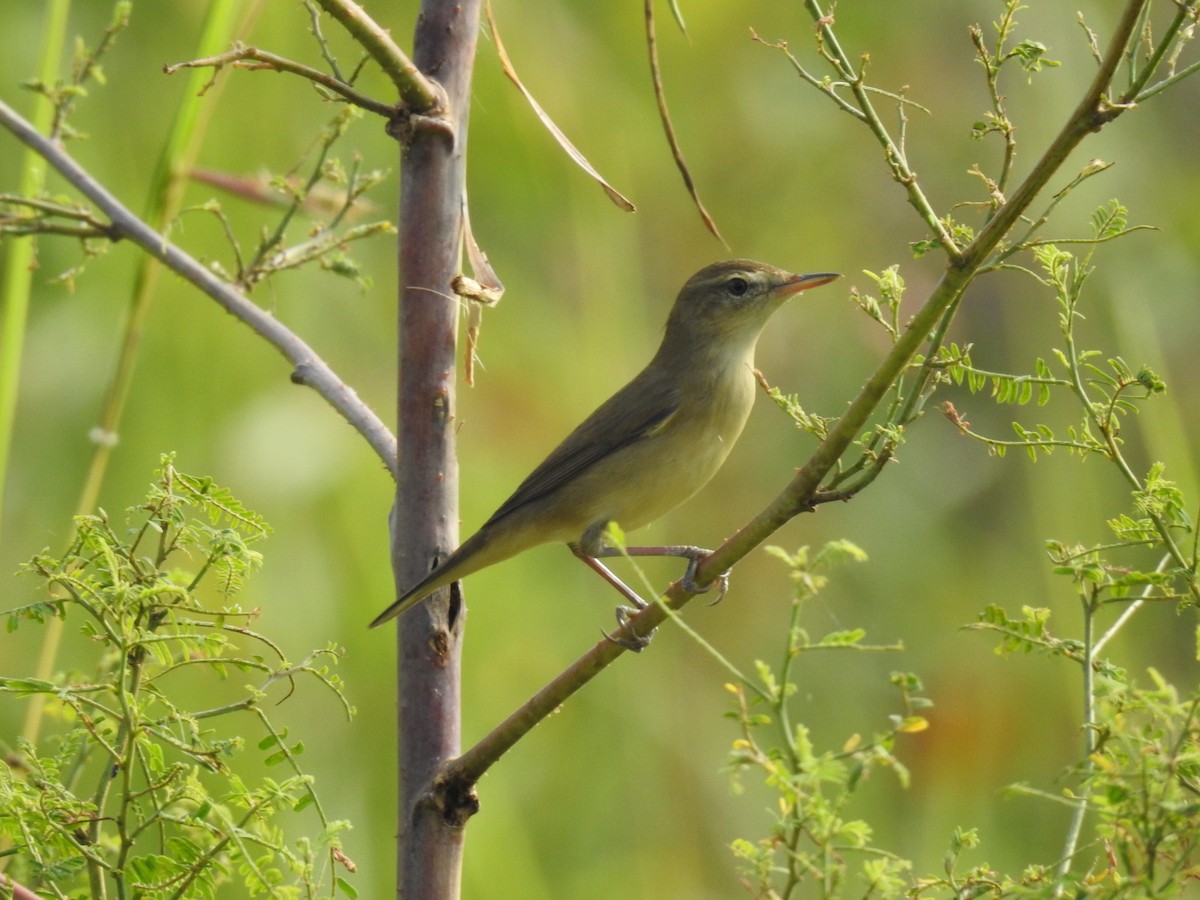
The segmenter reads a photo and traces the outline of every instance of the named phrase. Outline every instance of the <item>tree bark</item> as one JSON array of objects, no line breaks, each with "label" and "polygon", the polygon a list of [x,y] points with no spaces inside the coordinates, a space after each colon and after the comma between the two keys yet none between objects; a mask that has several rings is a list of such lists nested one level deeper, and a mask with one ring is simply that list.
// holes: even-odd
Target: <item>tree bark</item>
[{"label": "tree bark", "polygon": [[[454,433],[456,333],[459,308],[450,281],[460,271],[463,197],[470,87],[479,16],[479,0],[424,0],[415,30],[413,60],[422,73],[437,81],[446,92],[445,118],[439,122],[415,116],[401,121],[398,135],[402,142],[399,242],[400,298],[399,302],[398,479],[392,526],[392,559],[397,596],[457,545],[457,473]],[[436,900],[459,897],[464,824],[441,809],[428,788],[440,765],[460,752],[460,653],[465,609],[456,586],[440,591],[399,618],[398,644],[399,738],[400,760],[397,896]]]}]

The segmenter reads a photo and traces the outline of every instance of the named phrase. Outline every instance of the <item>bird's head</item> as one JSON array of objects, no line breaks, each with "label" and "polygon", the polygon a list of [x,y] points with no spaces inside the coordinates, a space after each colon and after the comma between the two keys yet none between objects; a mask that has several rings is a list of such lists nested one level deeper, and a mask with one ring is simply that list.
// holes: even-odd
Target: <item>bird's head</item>
[{"label": "bird's head", "polygon": [[725,346],[738,351],[751,347],[773,312],[789,297],[804,290],[829,283],[840,276],[832,273],[794,274],[767,264],[743,259],[737,259],[709,265],[692,276],[680,291],[668,319],[664,342],[696,352]]}]

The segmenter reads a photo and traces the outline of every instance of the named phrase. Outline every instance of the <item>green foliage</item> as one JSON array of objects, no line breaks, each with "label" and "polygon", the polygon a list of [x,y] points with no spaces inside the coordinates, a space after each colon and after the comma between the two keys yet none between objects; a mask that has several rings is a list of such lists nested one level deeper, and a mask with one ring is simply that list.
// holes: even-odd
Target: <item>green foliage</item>
[{"label": "green foliage", "polygon": [[880,652],[901,650],[899,645],[875,646],[864,643],[865,634],[859,629],[832,632],[814,640],[801,623],[803,609],[827,583],[830,571],[848,562],[867,559],[862,550],[847,541],[835,541],[811,555],[807,547],[792,554],[773,546],[768,551],[787,565],[794,587],[790,621],[778,670],[760,660],[756,664],[756,678],[726,685],[735,702],[729,715],[740,728],[727,762],[736,789],[753,772],[777,795],[770,835],[757,841],[742,839],[731,842],[743,884],[758,897],[785,897],[811,884],[825,897],[866,884],[870,891],[895,892],[911,864],[874,846],[871,825],[852,815],[856,788],[877,769],[888,769],[906,786],[910,774],[892,751],[899,735],[919,732],[927,726],[919,711],[929,706],[917,677],[909,673],[893,673],[891,681],[901,694],[901,712],[893,716],[891,725],[864,741],[859,734],[851,735],[838,750],[818,750],[806,725],[795,723],[790,705],[799,681],[794,669],[803,655],[816,651],[845,650]]},{"label": "green foliage", "polygon": [[[1107,520],[1115,540],[1091,546],[1051,539],[1046,546],[1055,573],[1069,578],[1080,599],[1082,634],[1076,638],[1059,636],[1051,627],[1051,610],[1024,606],[1018,618],[991,604],[972,627],[1000,634],[999,654],[1040,652],[1068,660],[1080,667],[1084,690],[1084,755],[1064,778],[1078,786],[1064,795],[1075,811],[1056,873],[1039,868],[1035,881],[1000,879],[988,893],[1015,891],[1037,895],[1078,891],[1097,896],[1169,896],[1200,873],[1200,807],[1195,777],[1200,733],[1195,720],[1200,688],[1181,701],[1177,690],[1152,669],[1153,689],[1141,688],[1101,651],[1147,602],[1167,600],[1194,607],[1199,599],[1195,533],[1186,498],[1155,461],[1140,478],[1124,455],[1122,429],[1126,418],[1145,401],[1166,391],[1163,381],[1146,366],[1136,371],[1117,355],[1098,366],[1101,351],[1080,349],[1077,342],[1084,288],[1097,245],[1130,233],[1125,207],[1112,200],[1092,213],[1090,236],[1074,241],[1089,247],[1082,259],[1061,248],[1061,242],[1029,241],[1024,246],[1036,263],[1035,270],[1012,265],[1055,293],[1062,345],[1050,349],[1057,371],[1039,357],[1032,374],[1015,376],[979,370],[970,363],[969,349],[943,348],[938,359],[951,379],[977,393],[988,387],[997,403],[1029,404],[1036,384],[1038,404],[1045,407],[1054,396],[1071,400],[1080,410],[1080,420],[1060,440],[1048,425],[1012,423],[1019,440],[1002,441],[977,434],[959,411],[946,404],[945,412],[959,429],[1001,456],[1008,447],[1023,447],[1032,459],[1061,447],[1082,457],[1096,457],[1112,465],[1129,486],[1132,509]],[[1123,610],[1102,634],[1098,632],[1102,613],[1116,603]],[[1019,785],[1014,789],[1057,801],[1062,798]],[[1159,559],[1152,568],[1142,564],[1147,548]],[[1085,837],[1085,820],[1092,819],[1091,837]]]},{"label": "green foliage", "polygon": [[[1094,819],[1090,838],[1077,847],[1078,830],[1072,830],[1062,864],[1033,863],[1017,874],[1002,874],[986,864],[964,866],[964,857],[980,847],[977,831],[955,826],[940,874],[917,876],[913,862],[878,845],[870,824],[852,813],[856,788],[877,769],[888,769],[907,787],[910,773],[894,752],[897,738],[929,727],[921,712],[930,706],[916,675],[895,671],[890,681],[900,692],[901,712],[892,716],[891,728],[865,741],[854,733],[838,749],[818,749],[807,726],[793,720],[789,704],[800,680],[792,665],[802,654],[820,649],[903,650],[902,646],[866,646],[861,631],[834,632],[814,641],[800,623],[801,608],[827,585],[831,568],[866,556],[847,542],[833,542],[811,557],[806,547],[793,554],[774,547],[768,551],[787,565],[795,587],[787,641],[779,670],[757,661],[755,679],[728,684],[739,732],[727,761],[736,789],[753,772],[777,795],[768,836],[755,840],[740,838],[731,843],[743,885],[756,897],[822,896],[939,897],[1174,896],[1179,886],[1200,876],[1200,686],[1184,697],[1156,671],[1148,670],[1154,686],[1141,689],[1124,670],[1096,653],[1102,642],[1057,637],[1050,627],[1051,611],[1025,607],[1018,619],[991,605],[972,627],[1001,634],[997,653],[1045,653],[1080,664],[1090,674],[1086,754],[1063,775],[1079,788],[1056,795],[1015,784],[1011,790],[1057,803],[1065,802]],[[1097,577],[1082,577],[1091,586]]]},{"label": "green foliage", "polygon": [[133,6],[131,0],[120,0],[114,4],[110,22],[95,47],[89,47],[80,39],[76,38],[70,77],[50,84],[35,79],[24,82],[24,87],[47,98],[55,109],[51,133],[54,137],[66,140],[81,136],[66,123],[76,100],[87,95],[87,84],[91,80],[102,86],[107,83],[100,60],[112,48],[117,37],[129,24]]},{"label": "green foliage", "polygon": [[1098,706],[1095,748],[1083,773],[1083,797],[1096,817],[1096,842],[1105,849],[1105,865],[1096,872],[1123,894],[1145,896],[1163,895],[1178,886],[1200,878],[1200,688],[1183,697],[1152,668],[1148,673],[1154,685],[1143,689],[1132,682],[1100,679],[1097,691]]},{"label": "green foliage", "polygon": [[[25,569],[45,582],[49,598],[9,611],[8,630],[55,615],[74,622],[96,649],[97,665],[92,673],[60,673],[50,680],[0,676],[0,693],[41,698],[60,731],[38,747],[23,739],[6,749],[7,764],[0,768],[0,832],[15,858],[8,871],[19,881],[55,896],[213,897],[222,883],[240,883],[239,896],[293,897],[355,893],[338,872],[354,868],[341,851],[340,834],[349,824],[328,819],[299,760],[305,745],[274,724],[264,708],[279,684],[289,698],[300,679],[310,678],[329,689],[350,716],[339,677],[330,670],[341,654],[330,645],[293,664],[272,640],[248,627],[254,616],[233,602],[246,576],[262,563],[253,545],[269,531],[260,517],[209,479],[185,475],[167,457],[143,504],[129,510],[130,528],[120,532],[104,513],[78,518],[76,537],[62,556],[36,555]],[[239,713],[264,735],[256,744],[261,767],[281,769],[281,777],[245,778],[247,740],[240,732],[220,732],[213,723]],[[280,826],[281,815],[311,807],[320,820],[320,836],[289,843]],[[256,677],[259,683],[231,690],[222,686],[231,671]]]},{"label": "green foliage", "polygon": [[[1067,408],[1075,424],[1056,428],[1044,421],[1013,423],[1014,441],[975,432],[966,413],[947,400],[940,407],[954,426],[998,456],[1015,447],[1034,461],[1059,449],[1113,466],[1127,484],[1132,508],[1106,522],[1114,539],[1101,544],[1046,542],[1053,571],[1067,578],[1080,601],[1080,625],[1056,621],[1050,608],[1025,604],[1016,615],[993,603],[968,628],[1000,636],[995,652],[1007,657],[1039,653],[1079,668],[1082,684],[1082,753],[1062,777],[1069,787],[1057,795],[1018,784],[1014,790],[1072,808],[1063,848],[1011,875],[968,862],[979,848],[978,831],[956,826],[940,873],[919,876],[913,863],[877,846],[869,823],[852,817],[851,802],[860,777],[883,764],[907,784],[907,771],[893,753],[896,736],[927,727],[918,710],[927,705],[915,675],[892,676],[902,695],[903,713],[864,746],[856,734],[835,751],[815,748],[807,726],[790,721],[788,701],[797,690],[791,664],[801,653],[817,649],[862,648],[862,631],[847,630],[813,641],[797,620],[800,606],[825,586],[831,553],[770,551],[789,566],[797,590],[783,663],[777,670],[759,661],[756,682],[731,685],[740,733],[729,762],[736,775],[757,769],[778,797],[769,837],[734,842],[743,882],[754,896],[1129,897],[1174,896],[1200,877],[1200,688],[1181,692],[1151,668],[1152,688],[1141,688],[1103,649],[1151,601],[1199,604],[1197,532],[1187,510],[1196,504],[1164,476],[1164,464],[1154,461],[1140,477],[1125,455],[1123,430],[1145,402],[1163,394],[1167,386],[1151,369],[1081,345],[1085,290],[1099,247],[1149,227],[1129,224],[1128,210],[1116,199],[1095,207],[1083,237],[1046,238],[1043,231],[1060,201],[1112,164],[1094,159],[1035,217],[1018,226],[1025,234],[1003,240],[980,272],[1017,271],[1054,297],[1061,341],[1020,374],[985,370],[974,365],[971,346],[946,340],[960,297],[928,338],[926,355],[913,361],[913,383],[896,382],[884,421],[860,440],[861,460],[834,473],[825,486],[846,499],[867,484],[895,452],[906,429],[937,389],[954,386],[1021,410]],[[893,172],[933,235],[911,245],[914,257],[966,247],[1005,203],[1016,154],[1016,129],[1006,110],[1000,75],[1013,65],[1027,77],[1058,65],[1042,41],[1015,38],[1019,0],[1004,0],[991,38],[977,25],[969,32],[991,104],[970,130],[974,139],[999,138],[1004,155],[990,172],[976,165],[969,171],[984,185],[986,197],[956,204],[954,217],[928,208],[903,154],[904,104],[898,141],[871,122]],[[1154,38],[1148,12],[1140,20],[1145,54],[1126,55],[1132,97],[1150,81],[1155,66],[1170,55],[1165,84],[1198,67],[1176,70],[1175,61],[1194,34],[1195,4],[1181,5],[1165,37]],[[880,274],[867,272],[884,299],[853,290],[851,299],[895,341],[902,334],[900,308],[905,283],[894,265]],[[804,429],[823,439],[837,424],[805,412],[791,397],[771,396]],[[981,212],[980,225],[959,222],[960,208]],[[802,71],[806,81],[829,95],[830,84]],[[1101,633],[1101,618],[1113,608],[1121,610]],[[828,62],[837,64],[821,36],[817,47]]]},{"label": "green foliage", "polygon": [[[1118,542],[1101,548],[1070,547],[1055,541],[1049,546],[1058,571],[1099,584],[1110,592],[1110,599],[1123,599],[1132,587],[1176,585],[1161,595],[1173,599],[1200,600],[1195,577],[1197,555],[1178,544],[1175,535],[1194,531],[1181,494],[1163,475],[1165,465],[1155,461],[1144,478],[1137,475],[1124,454],[1122,432],[1125,420],[1145,402],[1166,392],[1166,384],[1146,365],[1136,370],[1118,356],[1110,356],[1103,367],[1092,361],[1105,356],[1101,351],[1080,349],[1077,331],[1083,316],[1080,309],[1096,246],[1131,233],[1125,208],[1113,199],[1092,213],[1090,236],[1076,241],[1089,247],[1081,260],[1055,243],[1032,240],[1024,245],[1038,265],[1035,270],[1007,263],[1003,266],[1021,271],[1054,292],[1062,345],[1050,348],[1053,366],[1042,357],[1035,359],[1032,373],[1018,375],[981,370],[972,364],[969,349],[951,344],[940,348],[934,358],[942,375],[978,394],[988,388],[996,403],[1025,406],[1036,398],[1038,406],[1048,406],[1055,397],[1078,407],[1078,424],[1068,426],[1061,438],[1048,423],[1011,423],[1017,440],[1001,440],[975,432],[962,412],[947,402],[941,409],[962,433],[985,444],[992,453],[1003,456],[1009,448],[1024,449],[1032,461],[1059,448],[1082,457],[1098,457],[1113,465],[1130,487],[1135,515],[1121,514],[1108,523]],[[1159,572],[1130,571],[1126,566],[1103,561],[1099,551],[1136,547],[1159,549],[1167,553]]]},{"label": "green foliage", "polygon": [[977,394],[987,389],[997,403],[1024,406],[1036,400],[1038,406],[1047,406],[1056,394],[1069,395],[1083,410],[1078,424],[1067,427],[1062,438],[1046,423],[1011,423],[1017,440],[1003,440],[976,433],[959,410],[943,405],[943,411],[965,435],[986,444],[990,452],[1002,456],[1010,449],[1024,449],[1032,461],[1059,448],[1081,456],[1098,455],[1124,467],[1120,433],[1124,418],[1138,410],[1139,404],[1166,391],[1166,384],[1146,365],[1135,370],[1118,356],[1108,358],[1103,367],[1092,361],[1103,355],[1100,351],[1079,349],[1077,329],[1082,317],[1080,306],[1096,245],[1138,230],[1126,226],[1126,210],[1115,200],[1094,210],[1090,237],[1075,240],[1090,247],[1081,260],[1055,243],[1031,241],[1024,245],[1037,263],[1036,270],[1008,263],[1000,267],[1016,269],[1054,291],[1063,346],[1051,348],[1052,367],[1042,356],[1035,359],[1032,373],[1016,374],[987,371],[973,365],[969,347],[961,348],[953,344],[939,347],[932,360],[941,375]]},{"label": "green foliage", "polygon": [[[860,436],[856,443],[859,457],[846,466],[839,459],[824,488],[829,491],[839,491],[839,495],[846,500],[873,481],[887,461],[893,458],[904,439],[904,427],[919,415],[923,393],[910,394],[904,380],[899,380],[891,388],[892,397],[882,421]],[[901,333],[900,311],[905,289],[905,283],[898,266],[894,265],[878,273],[864,269],[864,274],[874,282],[881,296],[877,298],[852,286],[850,290],[850,300],[859,310],[884,329],[894,343]],[[814,414],[802,408],[797,395],[785,394],[767,384],[760,373],[759,378],[769,397],[800,429],[823,441],[829,436],[831,427],[838,422],[839,417]]]},{"label": "green foliage", "polygon": [[901,329],[899,314],[905,287],[904,281],[899,272],[899,266],[894,265],[877,274],[868,270],[863,271],[877,286],[881,293],[882,303],[871,295],[862,293],[855,287],[851,287],[851,300],[871,318],[882,325],[894,342],[898,337]]},{"label": "green foliage", "polygon": [[[69,237],[78,240],[81,258],[52,279],[71,290],[90,260],[105,253],[114,235],[108,223],[88,209],[61,195],[43,192],[37,197],[15,194],[0,194],[0,243],[13,238],[39,234],[51,234]],[[129,24],[132,7],[130,0],[119,0],[114,6],[109,24],[94,47],[89,47],[80,38],[75,41],[70,76],[63,78],[30,78],[23,83],[24,88],[45,98],[51,110],[48,127],[51,136],[64,142],[83,136],[69,125],[69,119],[77,100],[87,97],[89,82],[104,86],[106,80],[101,60],[114,46],[117,38]]]},{"label": "green foliage", "polygon": [[775,405],[791,418],[796,427],[820,440],[824,439],[828,434],[829,428],[836,422],[836,418],[823,416],[806,411],[800,403],[798,395],[794,394],[785,394],[774,386],[766,386],[767,395]]},{"label": "green foliage", "polygon": [[[1122,669],[1097,653],[1114,631],[1097,641],[1091,638],[1093,607],[1085,607],[1085,640],[1058,639],[1049,631],[1050,611],[1025,608],[1022,620],[1011,620],[1001,609],[990,607],[976,626],[1003,634],[997,652],[1043,652],[1066,658],[1081,665],[1088,686],[1089,714],[1086,723],[1086,755],[1062,777],[1079,786],[1057,795],[1014,784],[1013,790],[1055,802],[1068,802],[1078,811],[1059,872],[1064,884],[1073,884],[1091,896],[1120,897],[1175,896],[1180,886],[1200,878],[1200,720],[1200,686],[1183,696],[1153,668],[1147,670],[1153,686],[1141,687]],[[1086,815],[1094,821],[1091,838],[1077,848],[1075,839]],[[1050,878],[1045,889],[1047,895],[1058,882]],[[1104,573],[1098,572],[1086,581],[1104,580]]]}]

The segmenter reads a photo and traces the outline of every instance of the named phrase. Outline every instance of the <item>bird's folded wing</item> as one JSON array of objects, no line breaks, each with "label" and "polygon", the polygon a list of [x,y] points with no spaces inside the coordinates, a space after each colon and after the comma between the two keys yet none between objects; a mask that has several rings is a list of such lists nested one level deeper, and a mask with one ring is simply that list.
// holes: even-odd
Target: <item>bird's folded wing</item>
[{"label": "bird's folded wing", "polygon": [[677,391],[647,392],[639,400],[631,385],[601,406],[563,441],[525,480],[489,520],[489,525],[525,505],[548,495],[570,482],[585,471],[621,449],[652,436],[661,430],[679,408],[680,400]]}]

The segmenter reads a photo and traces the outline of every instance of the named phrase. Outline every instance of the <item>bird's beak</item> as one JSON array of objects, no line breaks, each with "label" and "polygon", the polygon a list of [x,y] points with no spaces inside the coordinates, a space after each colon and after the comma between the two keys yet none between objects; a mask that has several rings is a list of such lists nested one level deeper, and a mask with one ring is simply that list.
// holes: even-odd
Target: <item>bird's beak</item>
[{"label": "bird's beak", "polygon": [[798,274],[790,276],[780,284],[773,289],[772,293],[784,298],[805,290],[827,284],[842,276],[837,273],[815,273],[813,274]]}]

